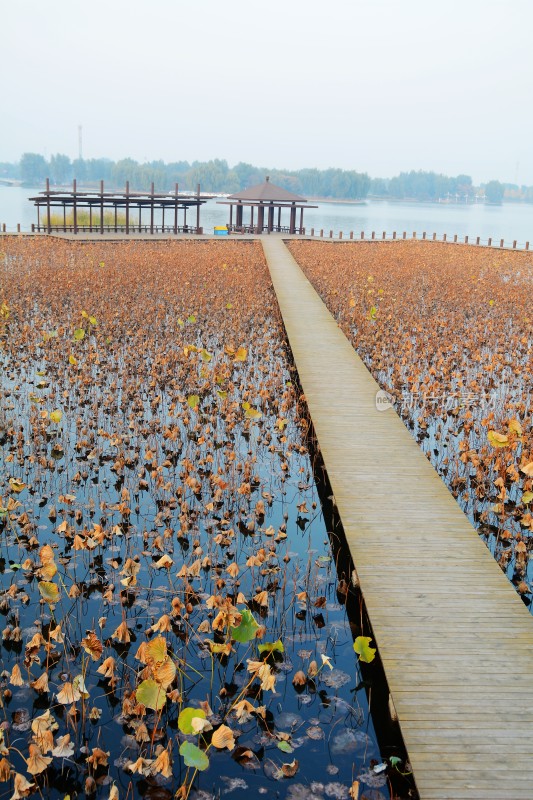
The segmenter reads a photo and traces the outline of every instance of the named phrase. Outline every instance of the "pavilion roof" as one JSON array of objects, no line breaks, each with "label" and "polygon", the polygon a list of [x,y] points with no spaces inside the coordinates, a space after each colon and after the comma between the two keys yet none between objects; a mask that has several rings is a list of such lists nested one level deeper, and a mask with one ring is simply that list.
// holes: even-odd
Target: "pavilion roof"
[{"label": "pavilion roof", "polygon": [[263,183],[238,192],[228,197],[227,200],[242,200],[268,202],[307,202],[305,198],[299,195],[290,192],[285,189],[274,184],[270,183],[269,176]]}]

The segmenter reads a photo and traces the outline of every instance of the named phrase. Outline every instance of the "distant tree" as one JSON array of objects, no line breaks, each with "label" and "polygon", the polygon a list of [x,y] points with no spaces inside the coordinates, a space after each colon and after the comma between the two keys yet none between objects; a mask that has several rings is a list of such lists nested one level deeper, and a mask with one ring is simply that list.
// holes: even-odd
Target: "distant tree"
[{"label": "distant tree", "polygon": [[72,179],[72,166],[70,158],[68,156],[61,154],[51,155],[50,162],[50,174],[49,176],[52,182],[56,184],[63,184]]},{"label": "distant tree", "polygon": [[496,180],[492,180],[484,186],[486,198],[489,203],[496,204],[501,204],[503,199],[504,193],[504,188],[503,184]]},{"label": "distant tree", "polygon": [[374,196],[379,197],[383,197],[388,195],[389,189],[389,181],[386,179],[379,178],[371,179],[370,184],[369,193]]},{"label": "distant tree", "polygon": [[78,158],[73,160],[72,165],[72,177],[76,179],[78,188],[81,183],[87,181],[87,162],[82,158]]},{"label": "distant tree", "polygon": [[34,186],[41,185],[47,177],[49,167],[47,162],[42,155],[34,153],[24,153],[20,160],[20,173],[21,179],[25,184]]},{"label": "distant tree", "polygon": [[20,179],[20,168],[19,164],[15,164],[10,162],[0,162],[0,177],[7,179],[13,179],[15,180]]}]

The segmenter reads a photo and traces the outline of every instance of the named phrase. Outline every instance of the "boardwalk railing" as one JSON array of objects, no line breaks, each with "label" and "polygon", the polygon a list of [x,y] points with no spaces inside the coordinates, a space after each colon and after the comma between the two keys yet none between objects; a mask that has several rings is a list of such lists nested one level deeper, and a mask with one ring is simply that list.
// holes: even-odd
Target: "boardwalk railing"
[{"label": "boardwalk railing", "polygon": [[[509,240],[493,237],[486,238],[455,234],[451,235],[444,233],[440,235],[435,232],[430,234],[426,231],[409,233],[405,231],[381,232],[371,231],[370,233],[363,231],[359,232],[349,231],[346,236],[343,231],[335,232],[331,230],[310,228],[309,233],[305,227],[297,230],[296,235],[342,241],[354,241],[354,240],[379,242],[403,240],[418,240],[470,245],[500,249],[530,251],[530,241]],[[203,228],[194,226],[154,225],[141,225],[129,224],[129,233],[141,233],[174,234],[178,233],[203,234]],[[81,233],[126,233],[126,227],[122,225],[95,225],[89,226],[78,225],[75,230],[73,225],[63,225],[51,226],[50,232]],[[258,227],[227,225],[229,233],[242,234],[260,234]],[[0,228],[1,233],[24,233],[20,223],[9,229],[4,222]],[[48,233],[47,226],[31,224],[31,233]],[[289,230],[286,226],[274,227],[273,233],[289,234]],[[263,227],[263,234],[268,233],[267,228]]]},{"label": "boardwalk railing", "polygon": [[[507,240],[491,237],[487,239],[455,234],[450,237],[446,232],[440,236],[435,232],[429,234],[425,231],[419,234],[415,231],[410,234],[406,231],[400,232],[393,231],[392,233],[384,231],[380,233],[373,231],[369,234],[362,230],[359,235],[350,230],[345,238],[342,230],[335,234],[333,230],[328,230],[311,228],[308,235],[313,238],[322,238],[343,240],[347,238],[349,240],[359,239],[363,241],[377,241],[414,240],[433,241],[460,244],[467,244],[495,248],[529,250],[530,241],[520,242],[516,240]],[[303,234],[307,233],[304,228]]]},{"label": "boardwalk railing", "polygon": [[[161,233],[175,234],[178,233],[203,234],[203,228],[189,225],[180,226],[168,225],[138,225],[130,224],[127,232],[125,225],[84,225],[76,225],[55,225],[50,227],[50,233],[64,232],[69,233],[125,233],[129,232],[129,234],[138,233],[152,234]],[[32,233],[49,233],[47,225],[36,225],[32,224],[31,229]]]}]

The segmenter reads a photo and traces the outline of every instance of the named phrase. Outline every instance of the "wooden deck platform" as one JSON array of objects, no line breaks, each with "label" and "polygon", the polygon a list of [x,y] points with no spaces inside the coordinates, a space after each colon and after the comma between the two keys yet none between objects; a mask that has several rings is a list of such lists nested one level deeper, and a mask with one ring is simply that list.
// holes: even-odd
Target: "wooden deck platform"
[{"label": "wooden deck platform", "polygon": [[378,386],[279,237],[261,238],[305,397],[358,575],[419,791],[423,800],[523,800],[533,797],[533,619],[448,490],[392,408],[378,412],[375,402]]}]

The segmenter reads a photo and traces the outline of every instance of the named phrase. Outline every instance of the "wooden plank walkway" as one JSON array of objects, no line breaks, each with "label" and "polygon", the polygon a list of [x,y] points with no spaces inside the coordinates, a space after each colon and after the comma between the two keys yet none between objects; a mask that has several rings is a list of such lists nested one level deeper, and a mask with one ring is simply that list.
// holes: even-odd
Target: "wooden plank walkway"
[{"label": "wooden plank walkway", "polygon": [[376,411],[375,399],[378,386],[279,237],[261,238],[295,361],[376,638],[418,788],[422,800],[522,800],[533,797],[533,619],[439,477],[394,411]]}]

